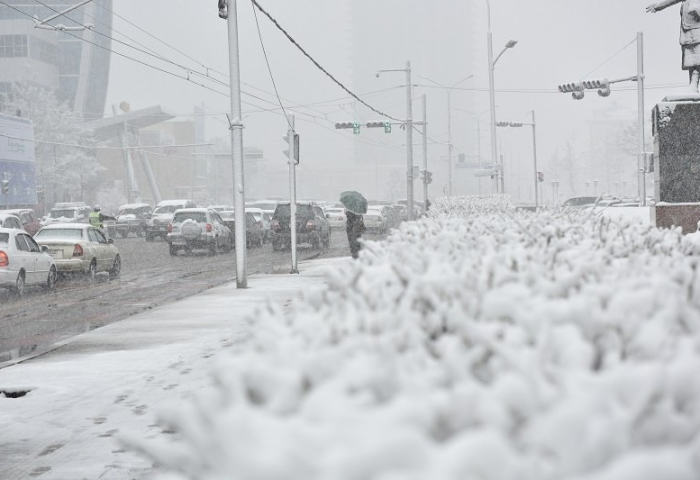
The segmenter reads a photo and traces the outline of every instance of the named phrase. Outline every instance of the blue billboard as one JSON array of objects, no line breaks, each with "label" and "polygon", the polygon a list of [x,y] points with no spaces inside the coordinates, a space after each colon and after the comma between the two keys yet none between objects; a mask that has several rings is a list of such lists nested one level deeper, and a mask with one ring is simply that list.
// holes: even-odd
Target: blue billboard
[{"label": "blue billboard", "polygon": [[33,123],[27,119],[0,114],[0,180],[9,180],[9,190],[7,195],[0,194],[0,204],[12,206],[31,206],[38,203],[36,188],[35,148]]}]

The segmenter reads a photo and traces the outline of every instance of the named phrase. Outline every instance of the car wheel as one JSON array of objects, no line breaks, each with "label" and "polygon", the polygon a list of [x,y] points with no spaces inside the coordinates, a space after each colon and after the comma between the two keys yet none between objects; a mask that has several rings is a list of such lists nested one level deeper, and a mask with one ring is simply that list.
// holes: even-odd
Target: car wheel
[{"label": "car wheel", "polygon": [[115,257],[113,266],[111,270],[109,270],[109,276],[111,279],[115,279],[119,277],[120,276],[121,266],[121,260],[119,255],[116,255]]},{"label": "car wheel", "polygon": [[48,276],[46,284],[46,289],[50,291],[54,290],[56,285],[57,276],[57,272],[55,266],[51,266]]},{"label": "car wheel", "polygon": [[178,252],[178,249],[172,246],[170,246],[169,249],[169,254],[172,256],[176,256]]},{"label": "car wheel", "polygon": [[86,279],[91,282],[94,282],[96,277],[97,272],[96,261],[97,260],[93,259],[90,264],[87,272],[86,273]]},{"label": "car wheel", "polygon": [[13,290],[15,295],[19,297],[23,297],[25,293],[26,289],[26,283],[25,274],[22,270],[18,275],[16,280],[15,285]]}]

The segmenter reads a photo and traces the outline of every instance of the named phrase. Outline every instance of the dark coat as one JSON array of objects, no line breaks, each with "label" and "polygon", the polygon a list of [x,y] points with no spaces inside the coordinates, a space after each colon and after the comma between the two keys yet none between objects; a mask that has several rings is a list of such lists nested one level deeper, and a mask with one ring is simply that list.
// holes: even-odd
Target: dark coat
[{"label": "dark coat", "polygon": [[346,215],[347,219],[346,228],[351,254],[354,259],[358,257],[361,246],[359,239],[366,229],[361,215],[357,215],[347,210]]}]

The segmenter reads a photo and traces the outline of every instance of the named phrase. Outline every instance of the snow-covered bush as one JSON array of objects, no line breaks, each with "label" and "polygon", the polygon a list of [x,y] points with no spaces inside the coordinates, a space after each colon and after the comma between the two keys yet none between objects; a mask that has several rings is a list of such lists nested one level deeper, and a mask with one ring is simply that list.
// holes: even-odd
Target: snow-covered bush
[{"label": "snow-covered bush", "polygon": [[180,441],[166,444],[142,443],[139,448],[174,472],[172,478],[267,480],[457,480],[692,480],[700,477],[700,239],[670,230],[658,230],[640,223],[609,220],[587,212],[548,210],[535,213],[518,211],[502,198],[436,200],[430,217],[404,224],[383,242],[367,244],[358,261],[329,275],[327,287],[308,296],[286,313],[270,305],[247,322],[247,335],[213,373],[215,388],[184,409],[163,414],[163,422],[179,430]]}]

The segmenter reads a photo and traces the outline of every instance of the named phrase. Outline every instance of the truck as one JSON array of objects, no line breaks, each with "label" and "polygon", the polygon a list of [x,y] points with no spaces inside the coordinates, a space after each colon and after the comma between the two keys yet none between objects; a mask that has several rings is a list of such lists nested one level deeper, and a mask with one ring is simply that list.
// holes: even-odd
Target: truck
[{"label": "truck", "polygon": [[33,123],[29,120],[24,118],[0,114],[0,204],[4,208],[33,208],[38,202],[36,179],[35,144]]}]

